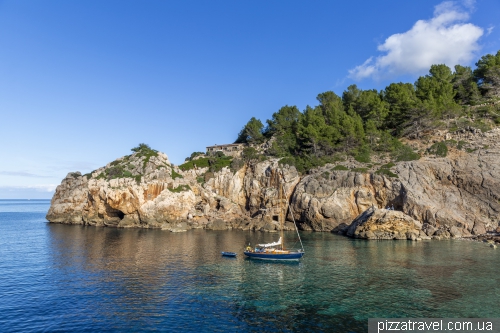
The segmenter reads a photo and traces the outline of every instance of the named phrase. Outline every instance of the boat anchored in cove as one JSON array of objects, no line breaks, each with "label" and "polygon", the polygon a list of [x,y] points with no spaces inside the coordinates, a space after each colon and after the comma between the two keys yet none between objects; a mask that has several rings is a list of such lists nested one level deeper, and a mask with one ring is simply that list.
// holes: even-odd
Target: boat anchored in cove
[{"label": "boat anchored in cove", "polygon": [[[270,260],[299,260],[304,254],[303,249],[293,250],[284,250],[283,244],[279,245],[277,241],[276,243],[264,244],[258,244],[253,250],[249,245],[244,253],[245,255],[253,259]],[[282,237],[278,242],[282,243]]]},{"label": "boat anchored in cove", "polygon": [[246,256],[253,259],[268,260],[287,260],[289,261],[294,260],[296,261],[303,257],[304,253],[304,249],[300,237],[292,212],[290,214],[292,218],[301,248],[295,250],[286,248],[284,242],[284,222],[287,210],[292,208],[288,205],[288,201],[286,195],[282,196],[283,192],[283,188],[280,179],[278,179],[278,183],[279,211],[278,218],[280,229],[280,237],[278,241],[266,244],[257,244],[253,249],[249,244],[244,252]]}]

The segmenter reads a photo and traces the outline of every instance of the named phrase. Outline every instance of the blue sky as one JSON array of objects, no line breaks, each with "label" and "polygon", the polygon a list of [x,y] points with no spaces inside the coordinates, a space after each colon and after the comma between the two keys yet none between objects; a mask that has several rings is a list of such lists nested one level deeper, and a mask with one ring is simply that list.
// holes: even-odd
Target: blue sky
[{"label": "blue sky", "polygon": [[500,50],[500,4],[499,0],[433,1],[257,1],[44,1],[0,1],[0,198],[50,198],[56,186],[69,171],[89,172],[119,157],[130,153],[130,149],[143,142],[167,154],[173,164],[180,164],[194,151],[204,151],[205,146],[233,142],[242,126],[253,116],[265,121],[283,105],[296,105],[302,110],[308,105],[316,105],[316,94],[333,89],[339,96],[348,85],[355,83],[363,89],[382,89],[390,82],[414,82],[419,75],[425,74],[432,63],[473,65],[480,56]]}]

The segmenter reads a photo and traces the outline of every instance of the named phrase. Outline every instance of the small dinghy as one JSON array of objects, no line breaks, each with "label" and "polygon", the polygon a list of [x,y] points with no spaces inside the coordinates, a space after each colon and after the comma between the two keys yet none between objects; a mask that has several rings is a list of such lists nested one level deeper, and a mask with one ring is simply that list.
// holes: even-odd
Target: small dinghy
[{"label": "small dinghy", "polygon": [[228,252],[222,251],[221,254],[222,252],[222,256],[232,257],[236,257],[237,253],[233,252]]}]

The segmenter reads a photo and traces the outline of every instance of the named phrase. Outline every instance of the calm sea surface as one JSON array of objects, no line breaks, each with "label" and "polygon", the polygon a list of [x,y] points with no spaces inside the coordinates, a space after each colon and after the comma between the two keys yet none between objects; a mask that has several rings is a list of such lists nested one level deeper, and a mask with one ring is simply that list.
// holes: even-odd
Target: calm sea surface
[{"label": "calm sea surface", "polygon": [[[301,233],[306,254],[300,263],[261,262],[245,259],[242,252],[244,244],[276,241],[276,234],[239,231],[212,231],[196,230],[180,233],[157,230],[118,229],[49,224],[44,218],[51,202],[40,200],[0,200],[0,332],[49,332],[56,331],[145,332],[149,331],[182,332],[366,332],[369,317],[500,317],[500,252],[480,243],[465,241],[370,241],[354,240],[327,233]],[[238,258],[225,258],[219,253],[224,250],[238,252]],[[286,233],[289,244],[297,240],[293,233]]]}]

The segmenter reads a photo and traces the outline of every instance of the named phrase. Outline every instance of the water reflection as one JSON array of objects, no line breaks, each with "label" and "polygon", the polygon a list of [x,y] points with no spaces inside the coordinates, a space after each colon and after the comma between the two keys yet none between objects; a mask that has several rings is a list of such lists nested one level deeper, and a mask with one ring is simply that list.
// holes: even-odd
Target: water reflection
[{"label": "water reflection", "polygon": [[[495,268],[500,263],[499,256],[477,243],[461,242],[361,241],[324,233],[303,233],[303,238],[306,254],[302,261],[292,263],[255,261],[242,257],[242,250],[247,243],[266,243],[275,240],[276,234],[238,231],[214,231],[194,230],[184,233],[172,233],[159,230],[101,228],[50,224],[48,239],[52,263],[61,294],[70,293],[74,304],[66,304],[74,309],[82,309],[82,316],[92,313],[94,322],[105,323],[116,329],[155,329],[165,327],[195,331],[321,331],[336,330],[365,331],[367,317],[472,317],[500,316],[500,310],[495,306],[499,291],[499,278]],[[238,258],[221,257],[221,251],[238,252]],[[293,242],[295,233],[286,233],[287,242]]]}]

